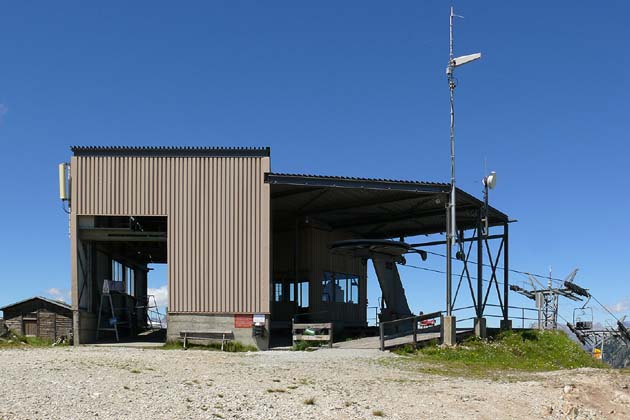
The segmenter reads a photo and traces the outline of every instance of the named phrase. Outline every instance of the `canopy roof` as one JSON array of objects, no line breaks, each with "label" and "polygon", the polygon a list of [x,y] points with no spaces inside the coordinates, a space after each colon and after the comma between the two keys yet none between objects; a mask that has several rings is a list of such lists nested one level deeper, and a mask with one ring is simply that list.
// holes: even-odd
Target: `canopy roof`
[{"label": "canopy roof", "polygon": [[[446,207],[451,184],[428,182],[295,174],[267,173],[265,180],[271,187],[272,217],[274,229],[288,229],[294,227],[297,219],[322,225],[331,229],[349,231],[361,237],[379,239],[404,237],[445,232],[446,228]],[[457,208],[457,227],[463,229],[477,228],[480,212],[484,205],[482,201],[457,188],[456,192]],[[508,222],[508,216],[489,206],[489,226],[502,225]]]}]

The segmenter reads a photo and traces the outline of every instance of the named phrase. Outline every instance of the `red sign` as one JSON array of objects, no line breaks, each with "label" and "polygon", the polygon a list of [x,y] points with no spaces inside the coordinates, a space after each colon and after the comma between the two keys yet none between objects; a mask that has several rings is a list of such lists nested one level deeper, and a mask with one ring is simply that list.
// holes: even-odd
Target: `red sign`
[{"label": "red sign", "polygon": [[234,327],[237,328],[252,328],[253,324],[253,314],[237,314],[235,315],[234,316]]}]

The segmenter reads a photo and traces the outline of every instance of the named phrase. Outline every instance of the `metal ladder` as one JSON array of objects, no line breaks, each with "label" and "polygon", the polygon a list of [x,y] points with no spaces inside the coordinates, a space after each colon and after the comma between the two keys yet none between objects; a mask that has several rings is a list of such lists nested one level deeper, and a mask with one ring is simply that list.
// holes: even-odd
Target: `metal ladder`
[{"label": "metal ladder", "polygon": [[[98,340],[101,331],[112,331],[115,333],[116,341],[118,342],[120,341],[119,336],[118,326],[127,324],[127,322],[119,322],[116,313],[117,308],[115,308],[113,302],[112,297],[110,293],[103,293],[101,296],[101,300],[100,302],[97,323],[96,339]],[[102,327],[101,323],[103,316],[104,305],[102,304],[105,298],[105,305],[109,304],[109,311],[111,314],[111,318],[109,318],[108,322],[110,326],[106,327]],[[125,310],[125,308],[118,308],[118,310]]]}]

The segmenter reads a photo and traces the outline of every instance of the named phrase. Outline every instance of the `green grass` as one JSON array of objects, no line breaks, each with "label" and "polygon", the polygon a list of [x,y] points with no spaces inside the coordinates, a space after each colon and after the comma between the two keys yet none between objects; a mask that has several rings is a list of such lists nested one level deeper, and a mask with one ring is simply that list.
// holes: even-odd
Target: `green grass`
[{"label": "green grass", "polygon": [[[6,337],[0,339],[0,348],[16,348],[39,347],[52,347],[53,341],[48,339],[37,337],[25,336],[17,334],[11,330]],[[63,345],[67,345],[65,344],[60,344],[57,346]]]},{"label": "green grass", "polygon": [[402,348],[395,352],[401,355],[407,355],[411,361],[420,362],[420,369],[426,372],[446,375],[491,377],[503,372],[536,372],[585,367],[604,368],[606,365],[594,359],[577,344],[570,340],[564,332],[541,331],[504,332],[486,341],[474,338],[467,339],[460,345],[453,347],[442,347],[435,344],[416,350],[409,348]]},{"label": "green grass", "polygon": [[[254,352],[259,350],[256,347],[248,345],[243,345],[242,343],[235,341],[229,341],[224,344],[224,351],[229,352]],[[188,349],[197,350],[207,350],[214,351],[221,350],[221,343],[211,343],[207,345],[195,344],[188,343]],[[168,350],[172,350],[183,349],[183,343],[178,340],[168,340],[160,349]]]},{"label": "green grass", "polygon": [[296,341],[291,349],[293,351],[308,351],[321,346],[322,342],[312,341]]},{"label": "green grass", "polygon": [[306,405],[314,405],[315,403],[315,398],[311,397],[306,399],[302,402]]}]

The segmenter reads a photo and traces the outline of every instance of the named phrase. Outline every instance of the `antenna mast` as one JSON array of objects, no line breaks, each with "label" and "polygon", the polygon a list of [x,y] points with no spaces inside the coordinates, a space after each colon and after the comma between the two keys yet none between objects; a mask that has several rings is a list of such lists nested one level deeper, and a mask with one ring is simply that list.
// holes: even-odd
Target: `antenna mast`
[{"label": "antenna mast", "polygon": [[447,263],[446,274],[447,278],[446,293],[447,297],[446,308],[447,316],[452,316],[452,302],[451,298],[452,292],[452,249],[455,243],[456,239],[455,190],[455,162],[454,119],[454,95],[455,83],[453,75],[454,48],[453,47],[453,29],[454,7],[451,5],[449,20],[449,63],[447,69],[447,76],[450,94],[450,147],[451,169],[451,188],[447,214]]},{"label": "antenna mast", "polygon": [[453,74],[455,68],[481,58],[481,53],[476,53],[458,57],[454,57],[453,21],[455,17],[462,17],[454,14],[454,6],[451,6],[449,20],[449,61],[446,71],[450,94],[450,143],[451,165],[451,184],[449,202],[447,209],[447,265],[446,269],[447,283],[446,287],[447,291],[447,316],[452,316],[452,303],[451,299],[452,285],[452,248],[457,244],[456,205],[455,163],[455,123],[454,100],[454,92],[456,85],[456,81]]}]

